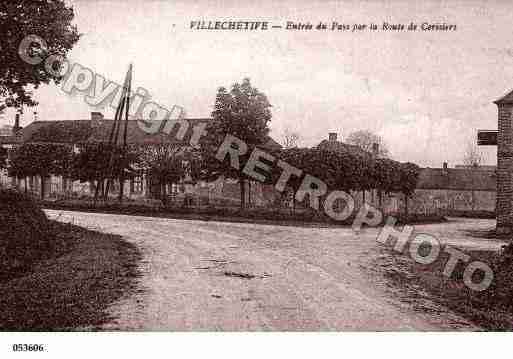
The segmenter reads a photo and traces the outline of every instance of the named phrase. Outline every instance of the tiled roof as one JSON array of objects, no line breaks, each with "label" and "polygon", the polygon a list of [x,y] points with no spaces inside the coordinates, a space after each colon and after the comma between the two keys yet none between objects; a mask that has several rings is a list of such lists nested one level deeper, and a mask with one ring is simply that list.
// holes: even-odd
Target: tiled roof
[{"label": "tiled roof", "polygon": [[[30,124],[22,130],[22,136],[23,142],[41,142],[64,143],[107,142],[113,125],[114,121],[110,119],[102,119],[101,121],[81,120],[57,121],[37,121]],[[159,131],[155,134],[149,134],[141,129],[139,121],[131,120],[127,122],[127,143],[132,144],[150,144],[173,143],[186,145],[191,137],[194,126],[200,123],[209,121],[209,118],[190,118],[185,120],[190,124],[182,140],[177,139],[177,134],[180,129],[176,124],[169,134]],[[276,141],[269,137],[266,144],[262,147],[269,150],[274,150],[282,148]],[[124,133],[124,127],[121,126],[118,137],[119,144],[121,143]],[[161,123],[157,128],[163,127]]]},{"label": "tiled roof", "polygon": [[73,121],[37,121],[33,122],[27,126],[21,131],[23,142],[42,142],[65,143],[73,143],[86,142],[91,134],[91,126],[89,120],[75,120]]},{"label": "tiled roof", "polygon": [[491,170],[459,169],[451,168],[446,169],[440,168],[423,168],[420,172],[417,188],[422,189],[439,189],[462,190],[475,190],[496,191],[496,178],[495,171]]},{"label": "tiled roof", "polygon": [[[190,138],[194,126],[199,123],[208,121],[209,119],[196,119],[185,119],[189,124],[187,131],[182,140],[177,139],[177,134],[180,128],[176,124],[169,134],[159,131],[154,134],[149,134],[141,129],[142,126],[136,120],[131,120],[127,122],[127,143],[134,144],[154,144],[167,143],[186,144]],[[93,126],[91,132],[88,142],[107,142],[114,122],[113,120],[105,119],[100,121],[97,125]],[[120,128],[118,136],[118,142],[121,143],[123,138],[124,124]],[[157,128],[162,129],[162,121],[161,123]]]}]

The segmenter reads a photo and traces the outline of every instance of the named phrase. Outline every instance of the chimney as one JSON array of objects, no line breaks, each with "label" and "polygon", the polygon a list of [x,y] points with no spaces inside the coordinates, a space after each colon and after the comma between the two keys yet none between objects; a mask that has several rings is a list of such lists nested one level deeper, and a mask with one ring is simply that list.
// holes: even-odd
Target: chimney
[{"label": "chimney", "polygon": [[379,144],[377,143],[373,143],[372,146],[372,154],[376,156],[378,156],[379,152]]},{"label": "chimney", "polygon": [[330,142],[334,142],[337,141],[337,133],[335,132],[330,132],[329,134],[329,138],[328,138]]},{"label": "chimney", "polygon": [[13,133],[15,134],[21,129],[20,124],[20,115],[18,112],[15,116],[15,120],[13,129]]},{"label": "chimney", "polygon": [[102,113],[100,112],[91,112],[91,121],[92,127],[99,127],[104,117]]}]

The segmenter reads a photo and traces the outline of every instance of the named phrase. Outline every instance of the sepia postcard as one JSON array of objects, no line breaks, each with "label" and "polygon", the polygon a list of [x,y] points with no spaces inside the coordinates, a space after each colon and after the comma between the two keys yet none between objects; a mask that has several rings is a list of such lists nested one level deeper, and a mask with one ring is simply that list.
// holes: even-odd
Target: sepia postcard
[{"label": "sepia postcard", "polygon": [[[344,345],[352,355],[449,355],[438,348],[451,348],[451,355],[488,355],[512,337],[500,335],[501,343],[479,344],[483,337],[493,341],[500,337],[467,332],[511,332],[513,321],[513,3],[505,0],[372,0],[196,1],[176,0],[0,0],[0,310],[1,350],[9,357],[25,351],[59,358],[74,353],[139,357],[143,355],[197,357],[328,356]],[[441,334],[466,331],[464,337]]]}]

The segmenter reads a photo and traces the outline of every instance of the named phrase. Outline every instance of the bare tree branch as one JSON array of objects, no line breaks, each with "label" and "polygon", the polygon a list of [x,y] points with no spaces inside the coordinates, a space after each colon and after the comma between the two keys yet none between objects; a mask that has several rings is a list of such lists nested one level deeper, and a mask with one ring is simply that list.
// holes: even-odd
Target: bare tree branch
[{"label": "bare tree branch", "polygon": [[291,129],[292,128],[286,127],[283,132],[282,139],[282,143],[283,147],[287,149],[291,148],[298,147],[299,142],[300,140],[300,136],[298,132]]},{"label": "bare tree branch", "polygon": [[346,141],[348,144],[355,145],[359,147],[363,150],[368,152],[372,152],[373,148],[373,144],[376,143],[379,145],[378,156],[384,158],[389,158],[390,154],[387,146],[382,137],[367,130],[361,130],[350,133]]},{"label": "bare tree branch", "polygon": [[463,159],[463,163],[468,166],[473,167],[479,167],[483,162],[483,156],[479,148],[475,142],[471,139],[467,141],[467,142]]}]

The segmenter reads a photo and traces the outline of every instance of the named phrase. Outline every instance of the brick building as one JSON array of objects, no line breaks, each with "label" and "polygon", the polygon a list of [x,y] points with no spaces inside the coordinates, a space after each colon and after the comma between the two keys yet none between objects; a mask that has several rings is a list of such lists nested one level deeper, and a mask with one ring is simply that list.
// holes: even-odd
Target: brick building
[{"label": "brick building", "polygon": [[497,202],[496,206],[497,214],[497,233],[512,233],[513,223],[513,208],[512,204],[513,198],[512,178],[513,164],[513,128],[512,124],[513,118],[513,91],[505,95],[505,96],[494,102],[498,107],[498,122],[497,145]]}]

